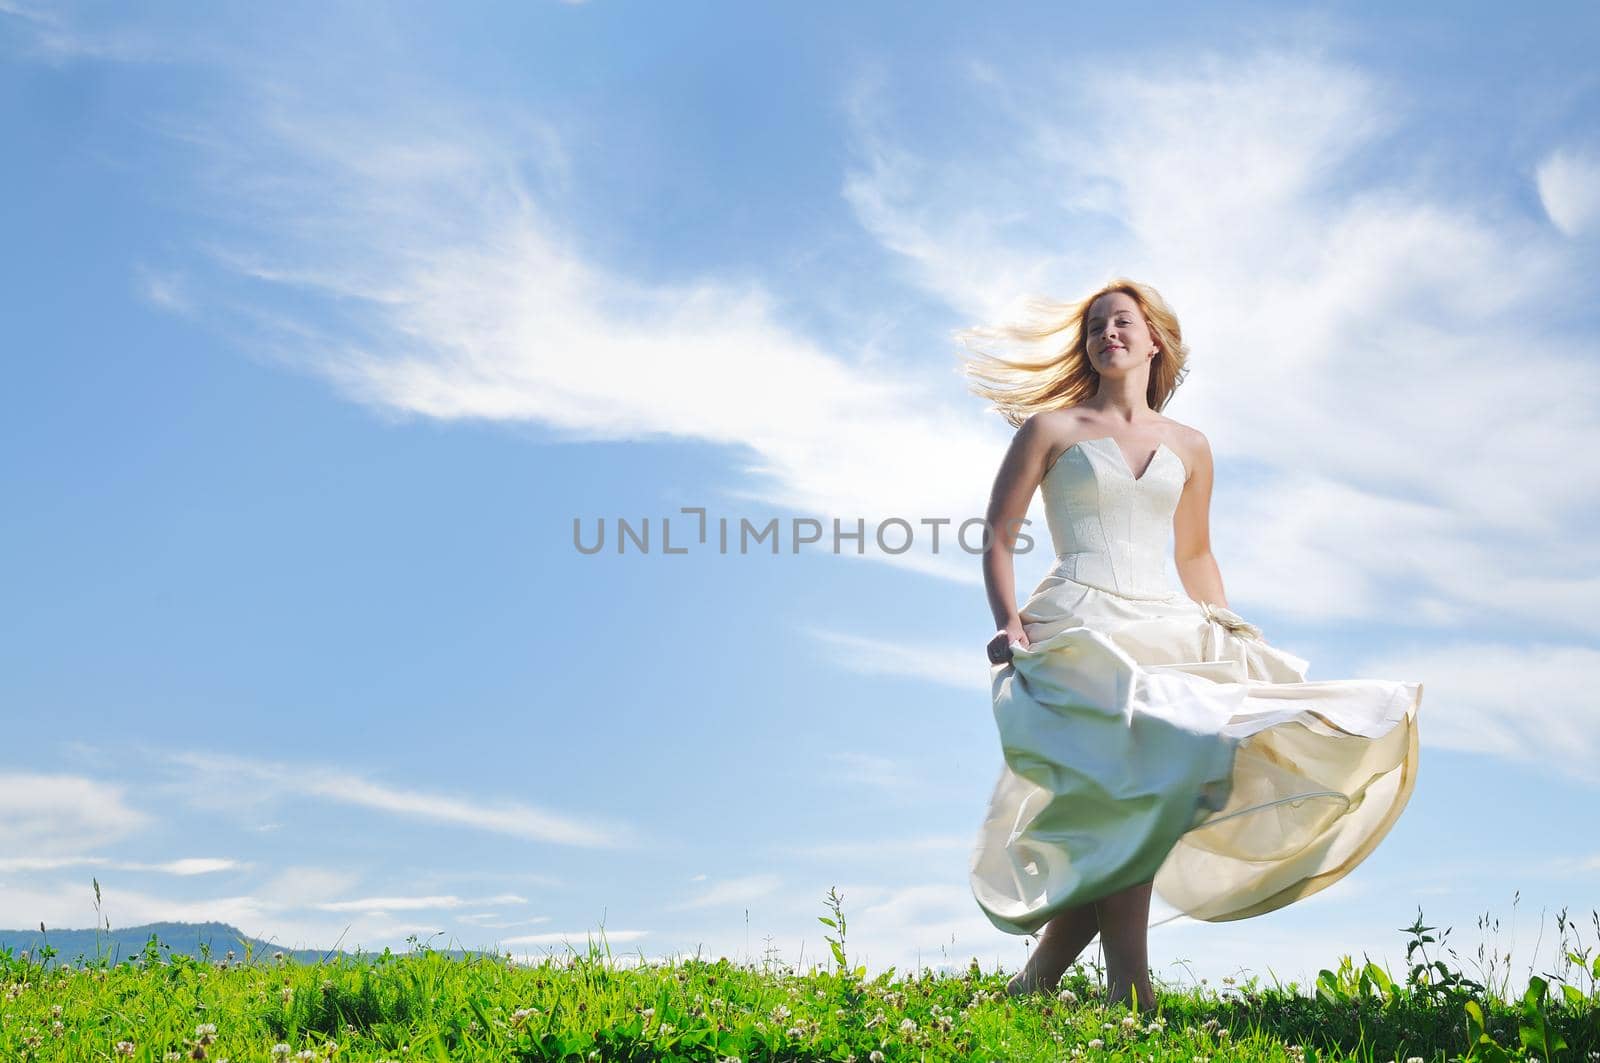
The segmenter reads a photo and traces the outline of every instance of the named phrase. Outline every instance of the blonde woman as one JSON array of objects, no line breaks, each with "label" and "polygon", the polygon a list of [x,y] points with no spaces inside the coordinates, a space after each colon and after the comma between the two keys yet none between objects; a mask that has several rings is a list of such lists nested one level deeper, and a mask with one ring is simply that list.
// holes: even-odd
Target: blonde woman
[{"label": "blonde woman", "polygon": [[[1152,1009],[1146,939],[1152,890],[1180,913],[1208,922],[1241,919],[1277,909],[1337,882],[1371,852],[1400,815],[1416,783],[1421,682],[1368,679],[1306,680],[1307,662],[1266,642],[1260,629],[1230,610],[1208,532],[1214,461],[1205,435],[1161,413],[1188,370],[1177,316],[1151,286],[1119,278],[1075,304],[1035,302],[1032,322],[963,333],[1053,345],[1042,360],[1017,360],[981,351],[966,366],[974,386],[1017,430],[996,477],[987,516],[992,533],[982,564],[997,631],[988,645],[994,710],[1004,762],[969,865],[972,894],[993,925],[1012,934],[1042,934],[1030,960],[1007,986],[1012,995],[1049,990],[1097,934],[1105,951],[1109,998]],[[1041,490],[1056,563],[1020,608],[1013,589],[1016,530],[1035,491]],[[1170,547],[1177,585],[1164,563]]]}]

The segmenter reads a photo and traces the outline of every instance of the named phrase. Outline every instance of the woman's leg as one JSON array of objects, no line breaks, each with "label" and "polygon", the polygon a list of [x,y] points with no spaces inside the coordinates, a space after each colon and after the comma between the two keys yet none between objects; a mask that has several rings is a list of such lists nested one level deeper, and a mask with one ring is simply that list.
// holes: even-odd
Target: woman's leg
[{"label": "woman's leg", "polygon": [[1054,992],[1061,976],[1099,930],[1094,903],[1088,903],[1059,913],[1045,925],[1039,943],[1027,965],[1010,980],[1007,987],[1008,994],[1015,996],[1039,990]]},{"label": "woman's leg", "polygon": [[1130,997],[1135,994],[1140,1012],[1154,1009],[1154,993],[1149,978],[1147,943],[1148,916],[1153,881],[1126,888],[1094,903],[1107,963],[1108,996],[1111,1003],[1132,1003]]}]

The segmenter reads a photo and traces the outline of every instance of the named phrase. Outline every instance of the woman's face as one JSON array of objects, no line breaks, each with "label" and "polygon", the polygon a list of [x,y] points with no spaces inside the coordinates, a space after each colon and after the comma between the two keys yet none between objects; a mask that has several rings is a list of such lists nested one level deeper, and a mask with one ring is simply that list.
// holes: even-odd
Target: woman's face
[{"label": "woman's face", "polygon": [[1101,296],[1092,303],[1086,319],[1086,347],[1092,366],[1101,373],[1109,367],[1127,369],[1134,368],[1150,359],[1157,348],[1148,326],[1133,298],[1124,292],[1112,292]]}]

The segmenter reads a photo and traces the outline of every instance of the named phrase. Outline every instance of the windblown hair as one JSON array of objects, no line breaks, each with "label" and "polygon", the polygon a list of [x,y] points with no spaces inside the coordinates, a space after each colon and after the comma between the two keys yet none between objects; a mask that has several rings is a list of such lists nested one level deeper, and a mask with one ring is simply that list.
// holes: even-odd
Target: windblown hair
[{"label": "windblown hair", "polygon": [[[1146,399],[1152,410],[1161,411],[1186,375],[1189,350],[1183,343],[1178,318],[1153,287],[1125,278],[1115,278],[1079,302],[1062,302],[1041,297],[1026,299],[1027,313],[1022,321],[995,326],[980,326],[957,331],[957,339],[977,356],[965,360],[963,367],[971,390],[994,404],[988,408],[1000,412],[1013,427],[1019,427],[1034,413],[1078,405],[1095,394],[1100,380],[1088,357],[1086,317],[1094,301],[1107,293],[1124,292],[1136,302],[1159,348],[1152,360]],[[972,341],[984,339],[1040,344],[1053,341],[1050,355],[1042,360],[1016,360],[975,348]]]}]

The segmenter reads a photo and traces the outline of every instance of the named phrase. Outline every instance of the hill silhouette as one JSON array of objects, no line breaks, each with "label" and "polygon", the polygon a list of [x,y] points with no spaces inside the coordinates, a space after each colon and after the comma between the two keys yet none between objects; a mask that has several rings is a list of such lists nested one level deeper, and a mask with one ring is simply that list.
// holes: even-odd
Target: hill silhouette
[{"label": "hill silhouette", "polygon": [[253,962],[273,961],[273,953],[282,951],[285,958],[304,963],[336,958],[346,954],[321,950],[293,950],[251,937],[231,925],[218,922],[191,923],[177,922],[160,922],[131,927],[98,930],[98,952],[96,929],[0,930],[0,950],[8,950],[15,956],[27,950],[36,961],[43,946],[48,945],[57,951],[50,963],[81,963],[105,954],[113,963],[128,961],[143,953],[152,935],[158,940],[163,956],[175,953],[202,959],[204,948],[209,948],[211,959],[221,959],[232,949],[236,961],[243,962],[248,952]]},{"label": "hill silhouette", "polygon": [[[105,955],[113,964],[129,961],[144,953],[151,936],[156,938],[162,958],[175,954],[203,959],[207,949],[212,962],[223,960],[231,949],[236,963],[275,963],[275,953],[281,952],[285,960],[300,963],[334,962],[349,959],[371,960],[374,953],[351,954],[340,950],[292,949],[247,935],[234,926],[219,922],[160,922],[131,927],[98,930],[88,929],[0,930],[0,952],[9,952],[14,958],[26,950],[37,963],[42,949],[47,945],[57,951],[46,962],[48,966],[66,963],[78,965]],[[461,958],[493,954],[460,949],[432,951]]]}]

